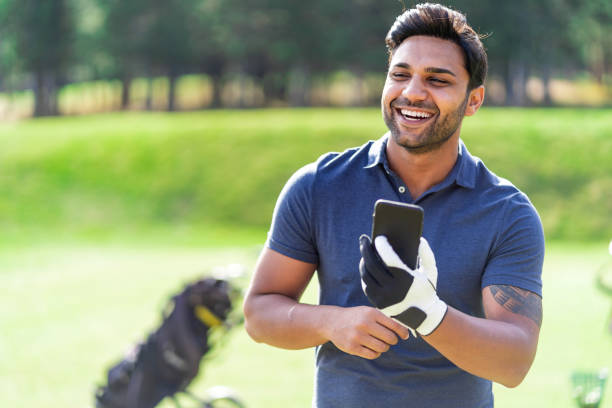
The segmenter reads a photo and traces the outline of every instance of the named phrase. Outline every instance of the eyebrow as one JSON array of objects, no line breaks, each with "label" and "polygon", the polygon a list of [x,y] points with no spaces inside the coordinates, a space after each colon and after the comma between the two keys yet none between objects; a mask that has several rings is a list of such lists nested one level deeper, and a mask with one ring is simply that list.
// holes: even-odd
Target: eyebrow
[{"label": "eyebrow", "polygon": [[[448,74],[454,76],[452,77],[456,77],[455,73],[447,69],[438,67],[427,67],[426,69],[425,67],[425,72],[429,73]],[[409,69],[412,67],[409,64],[400,62],[396,64],[395,63],[394,67]]]}]

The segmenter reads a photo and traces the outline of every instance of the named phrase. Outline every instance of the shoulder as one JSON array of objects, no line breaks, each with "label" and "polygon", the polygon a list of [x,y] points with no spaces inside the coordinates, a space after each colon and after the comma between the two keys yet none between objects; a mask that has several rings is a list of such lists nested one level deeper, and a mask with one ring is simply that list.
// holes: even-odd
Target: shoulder
[{"label": "shoulder", "polygon": [[362,168],[367,166],[370,158],[370,151],[377,148],[372,145],[378,142],[373,141],[369,141],[360,146],[349,148],[341,152],[330,152],[323,155],[315,162],[316,166],[318,172],[324,174],[332,174],[357,167]]},{"label": "shoulder", "polygon": [[499,176],[492,171],[477,157],[472,157],[475,171],[475,188],[482,201],[496,206],[504,212],[511,211],[522,211],[538,219],[539,217],[534,206],[526,194],[507,179]]},{"label": "shoulder", "polygon": [[473,157],[475,172],[475,190],[477,194],[479,206],[486,212],[494,216],[497,233],[497,244],[521,235],[523,241],[537,248],[544,248],[544,237],[542,224],[537,210],[526,194],[507,179],[497,175],[487,168],[480,158]]},{"label": "shoulder", "polygon": [[293,173],[284,186],[279,196],[279,202],[286,201],[299,201],[311,203],[315,196],[323,192],[332,191],[339,185],[345,185],[350,182],[351,178],[359,177],[359,173],[358,169],[366,166],[368,162],[368,156],[372,142],[370,141],[361,146],[347,149],[341,152],[329,152],[322,155],[316,160],[303,166]]},{"label": "shoulder", "polygon": [[541,274],[545,249],[545,241],[543,227],[537,211],[526,194],[506,179],[498,176],[486,168],[480,160],[477,167],[477,189],[481,206],[487,210],[490,216],[491,242],[487,267],[487,273],[483,280],[483,286],[496,284],[503,285],[509,285],[533,292],[540,297],[542,293]]},{"label": "shoulder", "polygon": [[368,163],[372,146],[376,142],[372,141],[368,142],[358,147],[349,148],[341,152],[328,152],[322,155],[316,160],[298,169],[290,178],[288,184],[312,185],[316,183],[326,184],[343,175],[348,174],[355,174],[355,170],[366,167]]}]

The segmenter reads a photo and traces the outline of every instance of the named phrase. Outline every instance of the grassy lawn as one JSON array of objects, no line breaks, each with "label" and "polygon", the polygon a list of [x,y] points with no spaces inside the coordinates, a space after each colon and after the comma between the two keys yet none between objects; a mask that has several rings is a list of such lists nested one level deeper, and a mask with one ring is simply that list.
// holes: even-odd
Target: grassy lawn
[{"label": "grassy lawn", "polygon": [[[125,230],[146,228],[151,224],[189,225],[211,223],[267,228],[276,198],[283,184],[296,169],[328,151],[340,151],[380,137],[386,130],[378,109],[279,109],[244,111],[214,111],[168,114],[154,113],[123,113],[84,117],[62,117],[0,124],[0,235],[10,240],[20,239],[26,227],[49,226],[56,230],[75,230],[96,236],[111,228]],[[487,108],[464,120],[462,135],[472,153],[480,157],[494,172],[509,179],[528,194],[541,214],[548,239],[579,241],[586,240],[610,240],[612,232],[612,110]]]},{"label": "grassy lawn", "polygon": [[[104,380],[105,369],[157,323],[160,311],[169,295],[181,288],[184,283],[232,263],[241,263],[249,273],[260,248],[256,240],[239,247],[158,246],[152,245],[54,246],[50,244],[35,247],[0,251],[0,287],[4,288],[0,301],[0,318],[3,334],[0,338],[1,396],[2,406],[19,407],[92,406],[93,385]],[[525,382],[515,390],[495,386],[496,408],[534,407],[567,408],[574,406],[570,398],[569,376],[573,369],[595,370],[612,364],[612,337],[605,329],[611,306],[610,300],[597,292],[593,285],[594,272],[607,258],[607,244],[581,244],[553,243],[548,246],[544,275],[544,301],[545,317],[536,361]],[[222,384],[234,388],[248,403],[248,407],[304,407],[310,405],[313,365],[313,350],[287,351],[252,342],[241,327],[228,334],[223,343],[202,366],[201,374],[191,388],[201,393],[210,386]],[[316,302],[316,289],[313,285],[305,295],[305,301]],[[604,407],[612,407],[612,389],[609,385]],[[243,287],[248,280],[247,276],[236,280]]]}]

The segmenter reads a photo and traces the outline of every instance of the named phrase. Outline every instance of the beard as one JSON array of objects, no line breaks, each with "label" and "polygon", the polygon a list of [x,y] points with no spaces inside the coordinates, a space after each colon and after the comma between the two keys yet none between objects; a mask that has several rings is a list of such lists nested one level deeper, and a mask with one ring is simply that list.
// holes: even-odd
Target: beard
[{"label": "beard", "polygon": [[394,115],[397,114],[394,105],[396,104],[407,108],[412,107],[439,111],[435,105],[428,105],[424,103],[412,103],[405,99],[397,99],[392,102],[390,107],[383,107],[383,113],[384,121],[388,128],[395,143],[414,154],[422,154],[433,151],[438,149],[455,134],[460,125],[465,114],[465,110],[469,96],[469,92],[459,107],[453,111],[443,116],[439,116],[423,130],[418,142],[411,143],[407,140],[402,140],[402,132],[394,119]]}]

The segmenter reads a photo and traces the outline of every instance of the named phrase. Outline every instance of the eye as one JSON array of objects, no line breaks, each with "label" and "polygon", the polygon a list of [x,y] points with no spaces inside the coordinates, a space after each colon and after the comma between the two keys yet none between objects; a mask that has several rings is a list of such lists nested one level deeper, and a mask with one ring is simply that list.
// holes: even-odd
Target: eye
[{"label": "eye", "polygon": [[434,77],[428,79],[430,80],[428,81],[432,82],[437,85],[445,85],[450,83],[446,80]]},{"label": "eye", "polygon": [[409,74],[402,72],[392,72],[390,76],[395,79],[401,80],[409,78],[410,76]]}]

